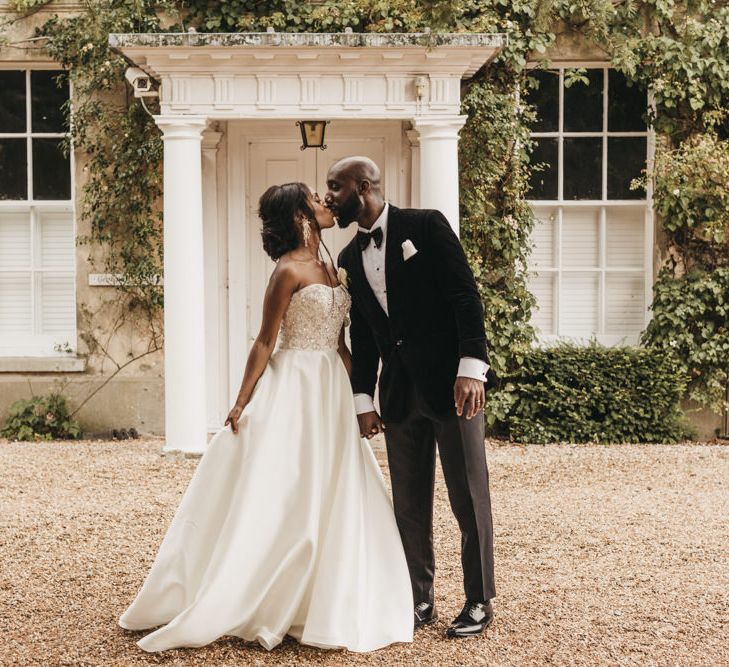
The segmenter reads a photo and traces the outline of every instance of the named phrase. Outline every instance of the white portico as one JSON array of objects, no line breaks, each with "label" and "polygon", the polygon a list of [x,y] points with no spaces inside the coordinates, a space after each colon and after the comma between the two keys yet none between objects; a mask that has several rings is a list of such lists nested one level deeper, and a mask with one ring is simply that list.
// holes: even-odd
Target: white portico
[{"label": "white portico", "polygon": [[[248,346],[257,333],[263,289],[272,266],[261,250],[256,209],[258,197],[269,184],[300,180],[322,189],[328,166],[345,155],[366,154],[382,167],[385,197],[397,205],[440,209],[458,232],[458,134],[466,118],[460,114],[460,85],[499,52],[505,37],[485,34],[180,34],[111,34],[109,44],[160,82],[160,115],[155,118],[164,141],[165,451],[204,452],[208,432],[221,426],[240,383]],[[295,120],[330,119],[326,134],[327,151],[299,150],[300,138]],[[324,239],[335,257],[354,229],[330,231]]]}]

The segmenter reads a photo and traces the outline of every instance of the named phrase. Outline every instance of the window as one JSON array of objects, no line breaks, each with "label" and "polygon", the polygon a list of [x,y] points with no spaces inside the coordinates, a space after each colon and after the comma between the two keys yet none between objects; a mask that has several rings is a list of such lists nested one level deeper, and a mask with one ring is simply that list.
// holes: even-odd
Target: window
[{"label": "window", "polygon": [[530,262],[530,287],[538,302],[532,321],[543,340],[559,337],[582,339],[594,337],[606,344],[635,343],[646,322],[652,281],[652,220],[648,192],[630,189],[631,180],[642,175],[648,154],[649,134],[643,117],[647,109],[647,93],[629,85],[621,74],[604,66],[586,68],[587,83],[580,80],[565,86],[566,68],[531,72],[538,86],[528,91],[527,98],[538,109],[531,135],[537,143],[531,161],[542,168],[532,174],[529,198],[537,220],[532,239],[534,247]]},{"label": "window", "polygon": [[36,356],[62,354],[61,349],[76,347],[75,251],[71,177],[71,159],[62,152],[61,143],[67,131],[62,108],[69,98],[69,84],[58,70],[0,70],[0,356]]}]

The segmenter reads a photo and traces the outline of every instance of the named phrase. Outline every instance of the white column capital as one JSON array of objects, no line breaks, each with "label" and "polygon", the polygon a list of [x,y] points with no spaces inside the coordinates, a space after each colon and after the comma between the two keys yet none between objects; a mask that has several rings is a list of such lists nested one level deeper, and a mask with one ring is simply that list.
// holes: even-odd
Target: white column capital
[{"label": "white column capital", "polygon": [[217,150],[220,141],[224,133],[218,131],[210,130],[205,130],[202,134],[202,151],[213,151]]},{"label": "white column capital", "polygon": [[462,115],[456,116],[424,117],[414,118],[412,122],[414,128],[418,133],[421,140],[434,139],[457,139],[460,131],[467,120],[467,116]]},{"label": "white column capital", "polygon": [[202,136],[202,132],[207,128],[208,120],[206,116],[184,115],[158,115],[153,117],[157,126],[163,131],[163,140],[187,139],[188,140],[200,140]]}]

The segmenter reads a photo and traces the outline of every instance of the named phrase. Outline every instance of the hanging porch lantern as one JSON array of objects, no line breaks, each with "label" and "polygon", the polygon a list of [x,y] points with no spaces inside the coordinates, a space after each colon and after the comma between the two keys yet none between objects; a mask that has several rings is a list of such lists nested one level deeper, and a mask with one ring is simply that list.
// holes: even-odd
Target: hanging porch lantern
[{"label": "hanging porch lantern", "polygon": [[319,148],[324,151],[327,147],[324,142],[325,130],[326,126],[331,121],[317,120],[304,120],[295,122],[300,129],[302,138],[302,143],[301,150],[308,148]]}]

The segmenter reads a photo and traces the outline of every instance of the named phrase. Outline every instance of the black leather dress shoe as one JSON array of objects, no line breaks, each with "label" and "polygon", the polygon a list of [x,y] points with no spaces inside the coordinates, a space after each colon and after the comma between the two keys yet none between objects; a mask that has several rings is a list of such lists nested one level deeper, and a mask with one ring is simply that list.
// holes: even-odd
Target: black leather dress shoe
[{"label": "black leather dress shoe", "polygon": [[453,638],[477,636],[492,623],[494,615],[493,608],[490,600],[485,602],[467,601],[462,611],[451,624],[446,632],[447,637]]},{"label": "black leather dress shoe", "polygon": [[427,602],[423,602],[416,605],[414,609],[414,627],[417,628],[421,626],[430,624],[436,621],[438,617],[434,604]]}]

